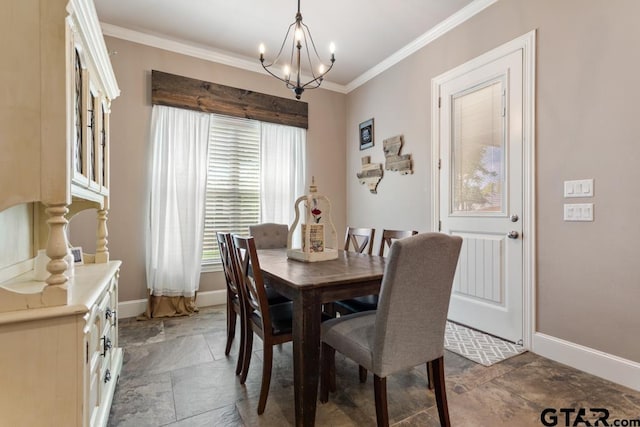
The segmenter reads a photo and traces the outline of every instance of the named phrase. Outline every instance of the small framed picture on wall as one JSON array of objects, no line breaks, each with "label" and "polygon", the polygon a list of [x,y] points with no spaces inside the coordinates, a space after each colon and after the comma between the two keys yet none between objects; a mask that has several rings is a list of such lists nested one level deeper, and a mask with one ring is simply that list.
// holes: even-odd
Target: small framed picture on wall
[{"label": "small framed picture on wall", "polygon": [[374,144],[374,119],[372,118],[359,124],[359,130],[360,150],[363,150],[372,147]]}]

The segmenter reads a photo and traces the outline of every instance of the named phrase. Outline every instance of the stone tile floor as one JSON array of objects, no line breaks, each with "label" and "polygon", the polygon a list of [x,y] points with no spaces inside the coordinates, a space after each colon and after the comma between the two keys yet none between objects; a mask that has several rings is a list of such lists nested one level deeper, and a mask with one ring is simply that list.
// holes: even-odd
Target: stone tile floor
[{"label": "stone tile floor", "polygon": [[[123,369],[117,385],[108,426],[170,426],[174,427],[223,426],[285,426],[294,424],[292,355],[290,342],[274,349],[274,362],[271,385],[265,413],[258,417],[256,410],[261,378],[261,340],[255,337],[254,352],[246,384],[241,386],[234,372],[238,349],[238,333],[229,358],[224,355],[226,335],[225,306],[205,307],[192,317],[138,321],[131,319],[120,320],[119,343],[125,353]],[[595,415],[588,408],[606,408],[609,412],[609,422],[616,420],[640,419],[640,393],[530,353],[525,353],[489,367],[480,365],[447,351],[445,357],[447,391],[450,415],[453,426],[542,426],[541,413],[544,408],[587,408],[585,418],[593,422]],[[330,395],[329,403],[317,405],[316,426],[375,426],[375,411],[371,375],[365,384],[359,384],[357,365],[337,354],[336,363],[338,392]],[[427,390],[426,369],[421,367],[392,376],[387,380],[390,423],[396,427],[423,426],[439,426],[433,393]],[[564,413],[558,412],[558,425],[573,425],[575,416],[567,424]]]}]

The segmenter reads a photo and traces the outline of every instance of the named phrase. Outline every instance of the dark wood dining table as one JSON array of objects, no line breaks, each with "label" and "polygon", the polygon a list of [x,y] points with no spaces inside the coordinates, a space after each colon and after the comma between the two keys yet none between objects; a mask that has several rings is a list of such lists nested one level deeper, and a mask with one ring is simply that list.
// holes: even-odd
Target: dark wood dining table
[{"label": "dark wood dining table", "polygon": [[277,291],[293,301],[293,346],[295,413],[295,426],[313,426],[315,422],[320,360],[320,333],[322,304],[363,295],[378,294],[384,271],[385,261],[383,257],[339,250],[337,259],[315,262],[303,262],[287,258],[286,250],[282,249],[258,250],[260,266],[266,282]]}]

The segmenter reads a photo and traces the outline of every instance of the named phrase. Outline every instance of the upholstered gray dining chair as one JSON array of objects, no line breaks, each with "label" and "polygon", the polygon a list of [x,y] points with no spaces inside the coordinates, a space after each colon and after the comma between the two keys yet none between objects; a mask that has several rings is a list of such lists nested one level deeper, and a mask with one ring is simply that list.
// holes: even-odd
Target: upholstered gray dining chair
[{"label": "upholstered gray dining chair", "polygon": [[[256,249],[282,249],[287,248],[288,236],[289,227],[285,224],[271,223],[262,223],[249,226],[249,232],[251,237],[253,237]],[[270,304],[275,304],[289,301],[290,300],[275,291],[265,279],[265,286],[268,300]]]},{"label": "upholstered gray dining chair", "polygon": [[254,238],[255,244],[257,249],[272,249],[285,248],[287,247],[288,233],[288,227],[286,224],[268,223],[258,224],[249,226],[250,235]]},{"label": "upholstered gray dining chair", "polygon": [[388,417],[386,387],[386,377],[400,371],[431,362],[434,373],[435,394],[441,425],[450,426],[444,379],[444,338],[446,319],[454,276],[463,238],[439,233],[423,233],[394,242],[390,250],[382,282],[377,310],[352,314],[329,320],[322,325],[322,368],[320,401],[327,402],[329,389],[335,390],[335,371],[334,358],[336,350],[343,354],[374,374],[374,388],[378,426],[388,426]]},{"label": "upholstered gray dining chair", "polygon": [[[368,296],[355,297],[351,299],[343,300],[334,302],[334,310],[341,313],[342,315],[355,313],[377,309],[379,295],[366,295]],[[394,230],[384,229],[382,235],[378,252],[378,256],[384,256],[387,249],[389,249],[394,241],[412,236],[419,233],[415,230]],[[366,382],[367,372],[361,365],[359,371],[360,382]],[[429,381],[429,388],[433,388],[433,378],[431,366],[429,363],[427,369]],[[371,246],[374,244],[371,241]]]}]

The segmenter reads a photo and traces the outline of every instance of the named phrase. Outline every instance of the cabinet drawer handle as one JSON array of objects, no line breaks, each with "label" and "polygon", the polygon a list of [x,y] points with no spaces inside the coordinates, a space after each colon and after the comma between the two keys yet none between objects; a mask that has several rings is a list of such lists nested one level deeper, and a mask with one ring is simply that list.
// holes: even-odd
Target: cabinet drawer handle
[{"label": "cabinet drawer handle", "polygon": [[117,315],[117,311],[109,308],[107,308],[105,312],[105,318],[106,320],[113,319],[113,320],[111,323],[112,326],[114,326],[116,322]]},{"label": "cabinet drawer handle", "polygon": [[112,348],[112,344],[111,339],[106,336],[103,336],[103,351],[102,356],[105,357],[108,350],[109,350]]},{"label": "cabinet drawer handle", "polygon": [[104,379],[104,383],[106,383],[110,381],[111,379],[111,373],[109,369],[107,369],[105,373]]},{"label": "cabinet drawer handle", "polygon": [[108,307],[107,306],[105,313],[105,319],[110,319],[113,315],[114,314],[110,308]]}]

